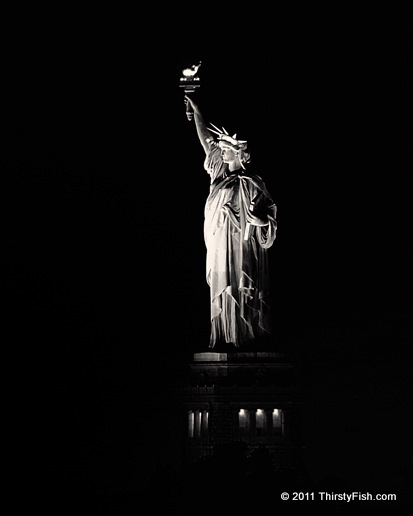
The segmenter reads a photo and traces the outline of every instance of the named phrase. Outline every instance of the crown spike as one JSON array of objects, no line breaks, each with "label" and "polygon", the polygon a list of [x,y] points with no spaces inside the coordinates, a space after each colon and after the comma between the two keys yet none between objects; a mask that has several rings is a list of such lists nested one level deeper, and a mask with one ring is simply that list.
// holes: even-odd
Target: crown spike
[{"label": "crown spike", "polygon": [[215,131],[214,129],[208,128],[209,131],[214,133],[218,135],[218,136],[222,136],[222,132]]},{"label": "crown spike", "polygon": [[223,134],[222,132],[218,127],[211,123],[211,125],[219,132],[216,134]]},{"label": "crown spike", "polygon": [[246,149],[247,141],[245,140],[237,140],[237,136],[236,132],[233,136],[230,136],[229,134],[223,126],[221,131],[218,127],[211,123],[209,124],[214,128],[208,127],[208,131],[217,135],[218,135],[218,140],[221,141],[225,141],[235,146],[244,145],[245,143],[245,147]]}]

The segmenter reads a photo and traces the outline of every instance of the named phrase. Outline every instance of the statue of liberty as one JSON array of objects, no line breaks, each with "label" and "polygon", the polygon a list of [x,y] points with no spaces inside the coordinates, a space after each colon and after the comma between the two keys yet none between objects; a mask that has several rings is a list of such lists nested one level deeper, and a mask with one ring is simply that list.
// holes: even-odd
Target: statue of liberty
[{"label": "statue of liberty", "polygon": [[206,280],[210,288],[211,330],[209,348],[215,348],[232,346],[239,347],[253,345],[257,339],[268,336],[271,332],[269,292],[268,250],[275,241],[277,225],[276,218],[276,206],[260,176],[249,173],[250,154],[248,148],[247,141],[238,139],[236,134],[230,136],[225,129],[220,130],[212,124],[213,128],[208,128],[198,106],[189,95],[185,95],[185,102],[192,108],[198,137],[206,154],[204,167],[210,177],[210,188],[205,207],[204,234],[206,249]]}]

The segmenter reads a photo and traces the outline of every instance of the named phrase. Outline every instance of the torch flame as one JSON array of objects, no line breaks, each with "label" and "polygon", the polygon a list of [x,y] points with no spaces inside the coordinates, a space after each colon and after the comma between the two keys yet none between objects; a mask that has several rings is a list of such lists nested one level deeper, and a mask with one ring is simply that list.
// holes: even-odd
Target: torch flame
[{"label": "torch flame", "polygon": [[189,68],[184,69],[182,72],[182,74],[186,77],[192,77],[196,74],[198,70],[201,65],[201,60],[198,65],[193,65]]}]

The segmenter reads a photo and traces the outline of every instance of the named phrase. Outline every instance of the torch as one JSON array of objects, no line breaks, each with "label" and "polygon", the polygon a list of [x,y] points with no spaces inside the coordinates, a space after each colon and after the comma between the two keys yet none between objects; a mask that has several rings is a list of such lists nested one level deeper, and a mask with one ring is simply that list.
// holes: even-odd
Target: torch
[{"label": "torch", "polygon": [[[196,88],[200,86],[200,79],[197,75],[198,70],[201,65],[201,60],[199,64],[191,66],[182,70],[182,75],[180,78],[180,82],[179,87],[184,88],[185,95],[189,95],[195,92]],[[186,104],[186,112],[187,118],[190,122],[193,118],[193,111],[191,107],[189,101]]]}]

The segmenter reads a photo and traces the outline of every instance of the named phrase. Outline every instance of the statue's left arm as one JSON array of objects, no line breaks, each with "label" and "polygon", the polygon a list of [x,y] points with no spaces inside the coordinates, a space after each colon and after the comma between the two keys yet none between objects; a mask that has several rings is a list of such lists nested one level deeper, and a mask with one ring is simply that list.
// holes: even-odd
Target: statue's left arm
[{"label": "statue's left arm", "polygon": [[270,248],[276,239],[277,222],[276,218],[277,214],[277,208],[268,191],[261,179],[256,176],[253,181],[257,189],[255,196],[251,201],[251,203],[247,210],[247,219],[248,223],[256,227],[255,233],[259,244],[264,248]]},{"label": "statue's left arm", "polygon": [[272,204],[267,207],[267,223],[264,225],[260,225],[256,227],[256,235],[258,242],[263,248],[267,248],[271,247],[274,242],[276,238],[277,222],[276,218],[277,212],[276,204]]}]

